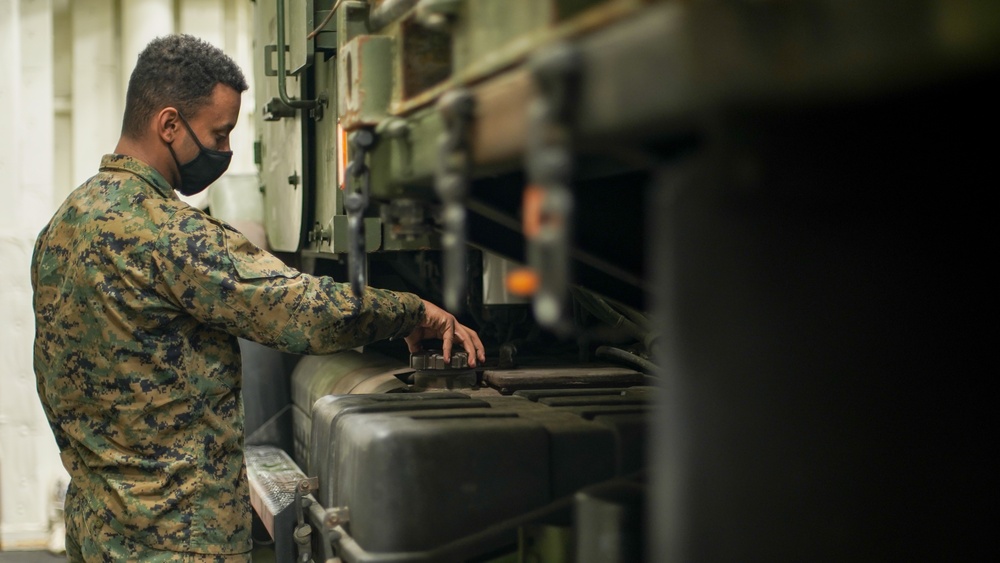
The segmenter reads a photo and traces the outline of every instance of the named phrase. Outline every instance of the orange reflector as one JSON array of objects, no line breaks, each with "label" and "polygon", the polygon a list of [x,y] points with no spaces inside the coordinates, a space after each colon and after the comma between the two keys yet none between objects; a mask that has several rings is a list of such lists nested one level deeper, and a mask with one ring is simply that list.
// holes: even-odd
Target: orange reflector
[{"label": "orange reflector", "polygon": [[537,292],[540,286],[540,279],[537,273],[533,270],[529,268],[521,268],[512,271],[507,274],[505,281],[507,290],[512,294],[521,297],[531,297]]},{"label": "orange reflector", "polygon": [[348,165],[348,138],[347,133],[343,128],[338,119],[337,130],[337,147],[338,167],[337,172],[339,189],[345,190],[346,186],[346,169]]},{"label": "orange reflector", "polygon": [[542,221],[542,206],[544,198],[544,192],[542,188],[534,184],[530,184],[524,188],[522,204],[522,225],[523,233],[527,239],[531,239],[535,238],[541,229]]}]

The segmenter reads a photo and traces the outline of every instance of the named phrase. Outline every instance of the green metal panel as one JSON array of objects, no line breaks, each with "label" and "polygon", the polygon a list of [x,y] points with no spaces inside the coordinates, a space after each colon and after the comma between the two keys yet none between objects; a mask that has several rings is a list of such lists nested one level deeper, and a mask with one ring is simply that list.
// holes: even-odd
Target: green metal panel
[{"label": "green metal panel", "polygon": [[[316,157],[314,215],[314,222],[330,238],[313,243],[312,249],[321,253],[344,254],[348,253],[348,240],[347,217],[344,210],[344,193],[340,188],[339,182],[340,166],[338,149],[341,141],[337,129],[338,120],[331,115],[328,119],[324,119],[315,123]],[[325,61],[317,61],[314,74],[317,91],[329,93],[331,99],[336,99],[337,85],[336,58]],[[370,217],[365,219],[366,252],[378,251],[382,245],[382,231],[381,220],[377,217]]]},{"label": "green metal panel", "polygon": [[[348,217],[345,215],[337,215],[332,218],[331,224],[332,226],[332,239],[329,246],[332,252],[338,254],[347,254],[349,245],[348,232]],[[366,217],[364,221],[365,225],[365,244],[366,252],[374,252],[380,249],[382,238],[381,220],[377,217]]]},{"label": "green metal panel", "polygon": [[[334,53],[338,47],[336,28],[336,21],[335,17],[327,18],[330,14],[330,10],[333,6],[336,0],[311,0],[312,5],[307,16],[307,29],[312,30],[318,30],[313,42],[313,47],[317,53]],[[319,26],[325,22],[325,25],[319,30]]]},{"label": "green metal panel", "polygon": [[367,22],[368,6],[366,2],[355,0],[347,0],[342,3],[335,16],[336,22],[337,43],[338,49],[342,49],[345,44],[355,37],[369,33]]},{"label": "green metal panel", "polygon": [[313,22],[313,0],[285,0],[286,12],[285,16],[286,24],[286,40],[289,51],[288,60],[288,69],[293,74],[298,74],[305,70],[312,63],[313,55],[313,41],[306,41],[306,36],[312,30]]},{"label": "green metal panel", "polygon": [[[341,121],[331,118],[316,122],[316,153],[315,220],[331,238],[312,244],[313,251],[328,254],[341,254],[347,252],[347,220],[344,208],[344,191],[340,189],[339,178],[341,174],[338,147],[341,140],[337,125]],[[365,220],[367,252],[432,249],[440,247],[440,235],[434,231],[412,239],[392,239],[378,217],[370,217]],[[386,126],[391,120],[380,118],[380,143],[396,155],[393,175],[399,178],[395,183],[404,182],[413,178],[409,140],[405,138],[392,138],[386,131]],[[338,69],[341,65],[342,57],[325,60],[318,59],[315,63],[315,81],[317,92],[326,92],[331,100],[338,100]],[[351,28],[357,45],[366,42],[373,37],[366,34],[363,20],[340,15],[340,25]],[[427,175],[432,171],[433,161],[420,169],[422,174]],[[391,69],[391,60],[383,56],[383,69]],[[374,200],[368,214],[376,214],[378,202]],[[368,58],[363,58],[366,71],[370,62]],[[421,133],[416,136],[421,139],[430,138]],[[372,195],[377,200],[379,191],[375,190]],[[378,159],[374,154],[371,162],[376,163]],[[391,85],[383,91],[387,93],[391,90]],[[386,114],[383,107],[382,117]]]},{"label": "green metal panel", "polygon": [[489,60],[503,56],[504,48],[516,42],[531,42],[533,36],[545,31],[552,16],[553,9],[551,0],[468,0],[463,4],[457,19],[454,34],[454,67],[458,72],[474,65],[479,66],[489,64]]},{"label": "green metal panel", "polygon": [[443,131],[443,122],[435,108],[426,108],[405,119],[405,135],[389,136],[384,134],[380,137],[380,141],[370,155],[371,178],[371,193],[374,198],[386,200],[401,197],[432,198],[434,193],[431,183],[437,162],[438,140]]},{"label": "green metal panel", "polygon": [[339,114],[342,126],[347,130],[376,125],[387,116],[393,88],[393,39],[385,36],[361,35],[350,40],[342,48],[338,56]]},{"label": "green metal panel", "polygon": [[[344,215],[344,194],[339,185],[340,166],[338,149],[340,142],[337,125],[339,121],[333,111],[328,111],[325,118],[315,123],[315,169],[314,202],[314,217],[312,221],[319,224],[321,228],[328,228],[335,215]],[[315,91],[325,93],[334,105],[337,98],[337,78],[335,57],[325,61],[319,56],[314,66]],[[311,246],[315,249],[324,252],[332,252],[329,240]]]},{"label": "green metal panel", "polygon": [[555,20],[560,21],[574,16],[581,12],[601,3],[606,3],[610,0],[554,0],[554,16]]},{"label": "green metal panel", "polygon": [[[294,117],[268,122],[263,121],[261,113],[256,111],[255,116],[260,146],[260,180],[263,187],[265,200],[265,228],[270,248],[279,251],[293,252],[299,249],[301,232],[303,187],[288,180],[302,177],[301,112],[296,112]],[[258,0],[254,5],[254,17],[255,33],[254,52],[255,68],[265,69],[265,46],[276,44],[276,0]],[[278,95],[276,77],[259,75],[254,89],[257,108],[263,108],[267,102]],[[288,76],[287,80],[288,92],[297,93],[300,89],[300,76]]]}]

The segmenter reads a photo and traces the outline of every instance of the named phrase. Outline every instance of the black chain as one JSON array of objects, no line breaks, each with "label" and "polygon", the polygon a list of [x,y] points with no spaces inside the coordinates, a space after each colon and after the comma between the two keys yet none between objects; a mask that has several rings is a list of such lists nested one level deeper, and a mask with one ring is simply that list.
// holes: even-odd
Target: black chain
[{"label": "black chain", "polygon": [[352,159],[346,170],[350,189],[345,198],[345,207],[348,217],[348,273],[353,294],[358,297],[362,296],[367,283],[367,271],[366,240],[364,224],[364,214],[369,204],[370,178],[370,170],[366,163],[366,156],[376,142],[376,136],[371,129],[361,129],[351,134],[350,143],[353,149]]},{"label": "black chain", "polygon": [[557,44],[536,56],[531,65],[539,96],[531,110],[526,159],[527,170],[530,182],[542,191],[541,214],[539,229],[528,241],[528,263],[541,279],[533,304],[536,320],[543,326],[558,333],[567,334],[572,327],[567,311],[574,198],[570,185],[573,173],[573,140],[576,104],[582,63],[579,51],[569,44]]},{"label": "black chain", "polygon": [[469,132],[474,110],[474,100],[470,93],[462,88],[445,93],[438,102],[438,108],[445,126],[445,130],[439,141],[438,167],[435,182],[436,191],[443,204],[442,219],[444,230],[442,241],[444,252],[444,302],[447,309],[455,313],[460,312],[466,293],[466,204],[471,166],[470,136]]}]

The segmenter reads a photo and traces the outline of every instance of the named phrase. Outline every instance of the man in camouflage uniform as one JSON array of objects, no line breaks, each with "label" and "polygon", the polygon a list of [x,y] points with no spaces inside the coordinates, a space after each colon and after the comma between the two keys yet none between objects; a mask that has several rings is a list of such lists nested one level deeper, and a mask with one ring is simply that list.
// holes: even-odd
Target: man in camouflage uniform
[{"label": "man in camouflage uniform", "polygon": [[237,336],[292,353],[326,354],[390,337],[404,337],[413,351],[421,338],[442,337],[447,357],[454,342],[467,349],[471,363],[485,359],[479,337],[443,310],[411,294],[372,289],[357,299],[344,284],[298,272],[254,245],[233,228],[180,201],[173,189],[195,194],[217,178],[229,164],[229,136],[239,113],[240,93],[248,88],[238,67],[219,50],[190,36],[172,36],[154,40],[141,54],[129,83],[122,135],[114,154],[103,157],[99,173],[72,193],[38,237],[32,263],[36,330],[34,360],[39,395],[72,479],[66,502],[68,557],[73,561],[248,561],[251,517],[244,457],[240,359]]}]

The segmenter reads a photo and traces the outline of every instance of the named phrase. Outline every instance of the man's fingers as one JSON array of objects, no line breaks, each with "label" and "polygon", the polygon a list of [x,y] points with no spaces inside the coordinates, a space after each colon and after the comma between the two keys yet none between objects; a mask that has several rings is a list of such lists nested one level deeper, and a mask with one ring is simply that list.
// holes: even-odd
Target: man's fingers
[{"label": "man's fingers", "polygon": [[461,342],[463,347],[468,355],[468,363],[469,367],[475,367],[477,362],[477,355],[471,340],[468,334],[466,327],[459,325],[456,329],[456,336]]},{"label": "man's fingers", "polygon": [[451,361],[451,355],[455,333],[455,322],[451,319],[445,322],[446,323],[442,331],[441,337],[443,341],[443,345],[442,349],[444,357],[444,361],[447,363]]},{"label": "man's fingers", "polygon": [[481,340],[476,332],[470,329],[469,331],[471,334],[475,349],[476,349],[476,356],[479,362],[485,362],[485,348]]},{"label": "man's fingers", "polygon": [[452,314],[425,300],[425,316],[420,328],[414,331],[406,340],[410,353],[420,352],[419,339],[426,337],[436,337],[442,339],[442,351],[445,361],[450,363],[454,346],[456,339],[467,352],[470,367],[474,367],[479,363],[485,362],[485,349],[477,333],[471,329],[459,323]]},{"label": "man's fingers", "polygon": [[484,347],[476,332],[461,324],[457,324],[456,329],[456,336],[461,342],[464,348],[468,353],[470,367],[474,367],[479,363],[485,361],[485,356]]},{"label": "man's fingers", "polygon": [[480,363],[485,361],[485,348],[481,340],[476,332],[466,327],[464,327],[469,335],[474,349],[469,352],[474,355]]}]

